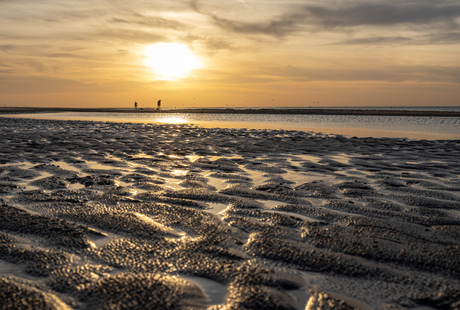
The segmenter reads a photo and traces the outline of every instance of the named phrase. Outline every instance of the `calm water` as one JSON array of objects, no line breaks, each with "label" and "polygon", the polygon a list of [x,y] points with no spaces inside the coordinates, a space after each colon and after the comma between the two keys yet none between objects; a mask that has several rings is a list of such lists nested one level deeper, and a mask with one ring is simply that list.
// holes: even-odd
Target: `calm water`
[{"label": "calm water", "polygon": [[[349,107],[313,107],[311,108],[333,109],[342,109],[365,110],[391,110],[414,111],[440,111],[444,112],[448,111],[455,112],[460,112],[460,106],[403,106],[375,106],[371,107],[355,106],[351,106]],[[290,109],[295,109],[299,107],[293,107]],[[280,108],[284,109],[287,107],[280,107]],[[302,109],[304,108],[306,107],[302,107]]]},{"label": "calm water", "polygon": [[82,120],[124,122],[159,123],[186,123],[206,127],[237,128],[272,129],[278,129],[311,131],[362,137],[390,137],[418,139],[460,139],[460,117],[454,117],[373,116],[345,115],[315,115],[231,114],[210,114],[146,113],[99,113],[95,112],[89,113],[69,112],[67,113],[52,113],[15,115],[14,117],[49,119]]}]

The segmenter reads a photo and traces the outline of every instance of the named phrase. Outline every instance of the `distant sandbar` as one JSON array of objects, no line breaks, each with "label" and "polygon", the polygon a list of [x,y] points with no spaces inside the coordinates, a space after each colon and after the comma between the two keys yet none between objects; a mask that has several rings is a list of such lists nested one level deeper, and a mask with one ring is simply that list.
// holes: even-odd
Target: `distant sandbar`
[{"label": "distant sandbar", "polygon": [[417,111],[400,109],[402,110],[352,109],[325,108],[273,109],[274,108],[246,109],[200,108],[176,109],[164,109],[158,110],[154,108],[140,108],[136,109],[132,108],[53,108],[31,107],[0,107],[0,114],[23,113],[44,113],[67,112],[77,112],[134,113],[203,113],[230,114],[287,114],[320,115],[363,115],[386,116],[421,116],[444,117],[460,117],[460,112],[454,111],[433,111],[423,110]]}]

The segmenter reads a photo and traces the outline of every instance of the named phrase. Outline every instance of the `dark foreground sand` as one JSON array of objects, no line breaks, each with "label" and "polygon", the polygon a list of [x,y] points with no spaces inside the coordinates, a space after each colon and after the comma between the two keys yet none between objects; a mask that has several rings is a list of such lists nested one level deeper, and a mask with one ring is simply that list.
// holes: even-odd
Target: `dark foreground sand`
[{"label": "dark foreground sand", "polygon": [[397,139],[349,138],[296,131],[198,128],[186,125],[164,125],[0,118],[0,309],[354,309],[459,309],[460,303],[460,141],[436,141]]}]

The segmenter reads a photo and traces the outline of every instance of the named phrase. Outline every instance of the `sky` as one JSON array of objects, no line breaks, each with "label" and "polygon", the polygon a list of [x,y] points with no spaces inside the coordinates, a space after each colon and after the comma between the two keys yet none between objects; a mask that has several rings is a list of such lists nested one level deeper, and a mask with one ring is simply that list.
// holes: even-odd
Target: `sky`
[{"label": "sky", "polygon": [[[282,0],[158,0],[154,1],[140,0],[0,0],[0,106],[82,107],[131,108],[137,101],[140,108],[156,107],[157,101],[161,99],[163,108],[210,107],[286,107],[359,106],[460,106],[460,2],[456,0]],[[185,48],[189,54],[177,54],[167,49],[168,60],[151,52],[157,44]],[[167,77],[155,67],[155,61],[167,67],[190,68],[179,76]],[[191,57],[192,63],[182,63]]]}]

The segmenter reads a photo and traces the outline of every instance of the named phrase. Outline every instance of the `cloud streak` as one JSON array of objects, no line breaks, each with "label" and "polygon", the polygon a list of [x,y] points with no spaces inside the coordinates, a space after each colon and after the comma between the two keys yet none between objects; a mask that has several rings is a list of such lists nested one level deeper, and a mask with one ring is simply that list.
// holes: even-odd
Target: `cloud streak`
[{"label": "cloud streak", "polygon": [[166,29],[183,30],[187,28],[185,24],[174,20],[157,17],[152,17],[144,16],[139,14],[135,14],[134,18],[126,18],[114,17],[109,20],[110,23],[125,25],[137,26],[141,26],[145,27]]},{"label": "cloud streak", "polygon": [[436,21],[447,22],[453,22],[455,18],[460,16],[460,5],[440,5],[442,6],[414,3],[406,4],[402,2],[395,4],[361,4],[350,7],[346,7],[337,9],[321,7],[304,7],[303,11],[308,20],[327,29],[339,27],[368,26],[389,26],[403,24],[428,24]]},{"label": "cloud streak", "polygon": [[460,83],[460,66],[430,66],[392,65],[385,68],[373,67],[358,68],[351,70],[347,68],[321,69],[299,68],[288,66],[284,68],[278,68],[276,71],[286,78],[301,82],[310,81],[372,81],[397,83],[402,82],[437,82]]},{"label": "cloud streak", "polygon": [[356,38],[345,40],[331,45],[372,45],[403,44],[408,44],[413,42],[414,40],[411,38],[400,36],[392,36],[386,37],[379,36],[375,37]]},{"label": "cloud streak", "polygon": [[412,37],[396,36],[382,36],[362,37],[349,39],[334,43],[330,44],[333,45],[399,45],[445,45],[460,44],[460,32],[450,32],[448,33],[438,33],[422,35]]},{"label": "cloud streak", "polygon": [[[222,28],[233,32],[245,34],[258,34],[281,37],[285,36],[303,29],[311,31],[327,31],[364,26],[384,27],[406,25],[427,25],[435,23],[442,23],[452,29],[459,29],[456,18],[460,17],[460,4],[439,1],[431,3],[424,2],[400,1],[402,2],[358,3],[338,7],[311,5],[303,5],[270,20],[258,22],[252,22],[233,20],[210,13],[208,15],[212,17],[216,24]],[[206,14],[201,10],[198,1],[191,1],[191,7],[198,12]]]}]

